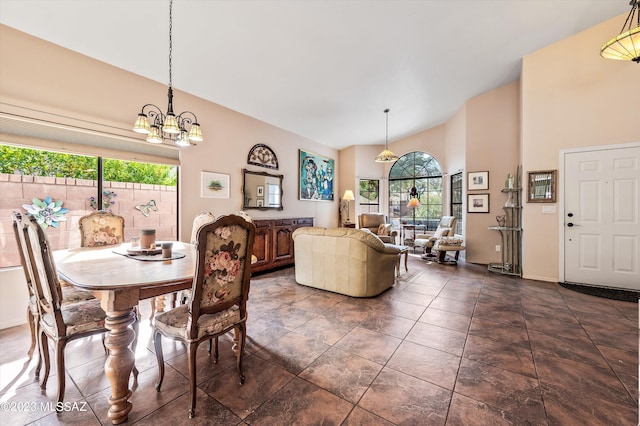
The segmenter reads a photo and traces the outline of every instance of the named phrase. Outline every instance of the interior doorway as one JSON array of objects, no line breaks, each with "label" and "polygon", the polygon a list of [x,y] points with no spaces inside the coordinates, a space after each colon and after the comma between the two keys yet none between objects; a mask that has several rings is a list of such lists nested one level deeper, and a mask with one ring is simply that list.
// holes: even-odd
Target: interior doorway
[{"label": "interior doorway", "polygon": [[561,280],[566,282],[640,291],[640,143],[627,145],[608,146],[563,152],[563,192],[564,199],[561,226],[562,255]]}]

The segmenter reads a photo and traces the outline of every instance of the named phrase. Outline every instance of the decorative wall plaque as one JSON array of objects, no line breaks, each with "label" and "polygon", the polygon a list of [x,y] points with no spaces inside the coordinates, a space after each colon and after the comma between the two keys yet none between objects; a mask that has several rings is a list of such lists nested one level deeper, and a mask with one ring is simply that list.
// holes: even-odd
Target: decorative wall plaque
[{"label": "decorative wall plaque", "polygon": [[257,144],[253,146],[248,155],[248,164],[255,165],[262,167],[274,169],[278,170],[278,161],[276,156],[274,152],[267,145],[261,144]]}]

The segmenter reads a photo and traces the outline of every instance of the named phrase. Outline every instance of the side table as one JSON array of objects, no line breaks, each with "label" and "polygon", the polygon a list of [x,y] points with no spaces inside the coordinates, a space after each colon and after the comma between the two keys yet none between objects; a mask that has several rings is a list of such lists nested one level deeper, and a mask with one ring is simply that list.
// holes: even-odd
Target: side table
[{"label": "side table", "polygon": [[400,249],[397,265],[396,263],[396,273],[398,278],[400,275],[400,261],[403,254],[404,256],[404,260],[405,272],[408,272],[408,268],[407,264],[408,258],[408,254],[410,247],[411,246],[406,246],[402,245],[397,247],[401,248]]},{"label": "side table", "polygon": [[356,224],[354,223],[343,223],[343,225],[342,226],[346,228],[355,228],[356,226]]}]

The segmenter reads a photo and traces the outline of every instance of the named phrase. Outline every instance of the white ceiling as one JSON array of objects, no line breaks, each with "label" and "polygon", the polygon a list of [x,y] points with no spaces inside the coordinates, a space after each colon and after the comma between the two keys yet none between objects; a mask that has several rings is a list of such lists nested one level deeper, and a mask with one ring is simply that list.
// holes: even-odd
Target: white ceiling
[{"label": "white ceiling", "polygon": [[[285,0],[173,0],[173,87],[336,148],[359,144],[384,144],[385,135],[384,109],[389,107],[389,138],[390,142],[443,123],[472,97],[518,79],[523,56],[631,9],[627,0]],[[168,84],[168,0],[0,0],[1,23],[159,82]],[[175,98],[175,110],[190,109]],[[597,56],[600,45],[592,48]]]}]

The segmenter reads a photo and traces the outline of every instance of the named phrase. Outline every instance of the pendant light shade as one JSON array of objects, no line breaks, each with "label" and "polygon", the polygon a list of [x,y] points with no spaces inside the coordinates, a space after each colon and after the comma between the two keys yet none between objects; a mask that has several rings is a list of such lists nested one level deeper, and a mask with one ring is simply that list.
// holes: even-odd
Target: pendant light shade
[{"label": "pendant light shade", "polygon": [[626,60],[640,63],[640,0],[631,0],[630,4],[632,8],[624,24],[620,34],[607,42],[602,47],[600,53],[602,57],[609,59]]},{"label": "pendant light shade", "polygon": [[392,152],[388,148],[388,117],[389,109],[385,109],[384,112],[386,116],[386,129],[385,144],[385,148],[379,155],[374,158],[376,162],[384,163],[388,163],[395,162],[399,157]]}]

